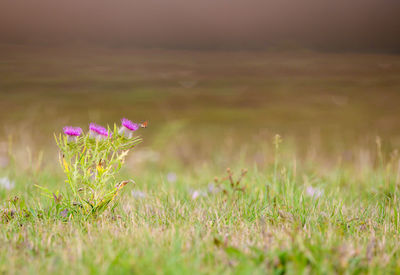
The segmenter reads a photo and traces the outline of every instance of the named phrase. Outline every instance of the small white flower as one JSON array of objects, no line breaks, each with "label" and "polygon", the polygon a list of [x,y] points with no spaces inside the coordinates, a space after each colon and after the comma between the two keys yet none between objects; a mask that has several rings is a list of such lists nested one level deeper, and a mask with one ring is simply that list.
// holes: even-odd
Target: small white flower
[{"label": "small white flower", "polygon": [[167,180],[169,183],[173,183],[177,181],[177,175],[173,172],[169,172],[167,175]]},{"label": "small white flower", "polygon": [[306,193],[309,197],[318,198],[323,194],[323,190],[322,190],[318,188],[314,188],[311,186],[309,186],[308,188],[307,186]]},{"label": "small white flower", "polygon": [[207,196],[207,192],[199,190],[191,190],[190,192],[192,200],[194,200],[198,198],[199,197],[205,197]]},{"label": "small white flower", "polygon": [[7,190],[10,190],[14,188],[15,186],[15,182],[10,180],[10,179],[6,177],[2,177],[1,179],[0,177],[0,186],[3,188]]},{"label": "small white flower", "polygon": [[148,195],[144,192],[139,190],[132,190],[131,193],[134,198],[141,199],[146,197]]}]

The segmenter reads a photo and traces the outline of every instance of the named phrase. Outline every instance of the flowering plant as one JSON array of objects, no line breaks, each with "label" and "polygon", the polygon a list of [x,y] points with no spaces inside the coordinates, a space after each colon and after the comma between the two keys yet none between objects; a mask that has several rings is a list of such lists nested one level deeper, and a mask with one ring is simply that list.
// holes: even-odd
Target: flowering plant
[{"label": "flowering plant", "polygon": [[139,143],[142,139],[133,136],[134,132],[139,129],[142,124],[136,124],[125,118],[122,121],[122,125],[119,129],[115,124],[113,129],[105,128],[93,123],[89,124],[89,132],[83,133],[82,128],[64,127],[64,135],[60,134],[56,139],[57,144],[60,150],[60,163],[66,176],[66,182],[69,188],[67,194],[60,195],[52,193],[55,202],[60,210],[62,209],[61,215],[66,217],[74,213],[83,213],[88,215],[101,213],[113,201],[120,191],[129,181],[118,182],[116,177],[123,165],[128,152]]}]

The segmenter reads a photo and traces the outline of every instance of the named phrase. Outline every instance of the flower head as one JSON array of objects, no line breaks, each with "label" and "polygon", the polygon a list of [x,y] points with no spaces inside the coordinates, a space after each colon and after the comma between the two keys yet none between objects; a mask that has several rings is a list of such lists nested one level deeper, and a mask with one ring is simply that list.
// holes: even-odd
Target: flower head
[{"label": "flower head", "polygon": [[128,129],[132,131],[135,131],[139,129],[139,125],[136,123],[134,123],[130,120],[125,118],[122,118],[121,123],[122,121],[122,126],[123,126]]},{"label": "flower head", "polygon": [[81,135],[82,133],[82,129],[79,127],[75,127],[67,126],[63,128],[64,134],[68,135],[69,136],[77,137]]},{"label": "flower head", "polygon": [[90,131],[96,135],[102,136],[104,137],[108,137],[109,135],[109,134],[106,128],[105,128],[94,123],[90,123],[89,128]]},{"label": "flower head", "polygon": [[307,196],[314,198],[318,198],[323,195],[323,190],[318,188],[315,188],[311,186],[309,186],[308,188],[307,186],[306,192]]}]

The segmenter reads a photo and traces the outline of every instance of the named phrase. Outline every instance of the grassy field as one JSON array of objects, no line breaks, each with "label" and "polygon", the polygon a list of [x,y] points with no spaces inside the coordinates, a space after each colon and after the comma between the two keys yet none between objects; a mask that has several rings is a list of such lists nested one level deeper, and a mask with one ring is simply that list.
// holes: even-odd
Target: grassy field
[{"label": "grassy field", "polygon": [[[256,274],[260,273],[293,274],[362,273],[383,274],[400,272],[399,230],[400,146],[400,56],[361,54],[324,54],[309,52],[180,52],[159,50],[18,48],[1,45],[0,58],[0,228],[0,273],[9,274],[31,273],[100,274],[136,273],[143,274]],[[55,210],[56,199],[45,197],[35,185],[40,185],[54,192],[66,190],[65,177],[58,162],[58,152],[53,133],[61,133],[64,125],[76,125],[86,129],[89,122],[111,125],[125,116],[135,121],[149,120],[149,128],[139,130],[144,141],[130,152],[118,179],[133,179],[118,196],[114,205],[99,216],[86,219],[78,215],[65,216]],[[228,174],[233,173],[233,188]]]}]

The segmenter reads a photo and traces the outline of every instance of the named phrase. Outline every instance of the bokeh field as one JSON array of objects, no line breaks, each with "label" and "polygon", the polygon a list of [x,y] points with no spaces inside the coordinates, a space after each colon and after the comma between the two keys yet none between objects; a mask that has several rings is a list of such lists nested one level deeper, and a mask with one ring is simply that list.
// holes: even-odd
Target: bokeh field
[{"label": "bokeh field", "polygon": [[[400,272],[399,208],[400,168],[400,56],[378,54],[320,53],[303,50],[289,51],[180,51],[88,48],[80,46],[74,48],[20,47],[1,45],[0,54],[0,274],[45,273],[74,274],[263,274],[272,272],[276,274],[383,274]],[[130,153],[121,176],[136,181],[125,187],[114,208],[89,221],[56,215],[50,209],[53,199],[44,197],[37,184],[55,192],[66,188],[54,137],[66,124],[87,128],[90,121],[109,126],[125,117],[138,122],[148,120],[150,126],[137,132],[144,140]],[[241,190],[231,190],[229,179],[223,181],[228,167],[238,179],[243,169],[249,170],[240,181]]]}]

